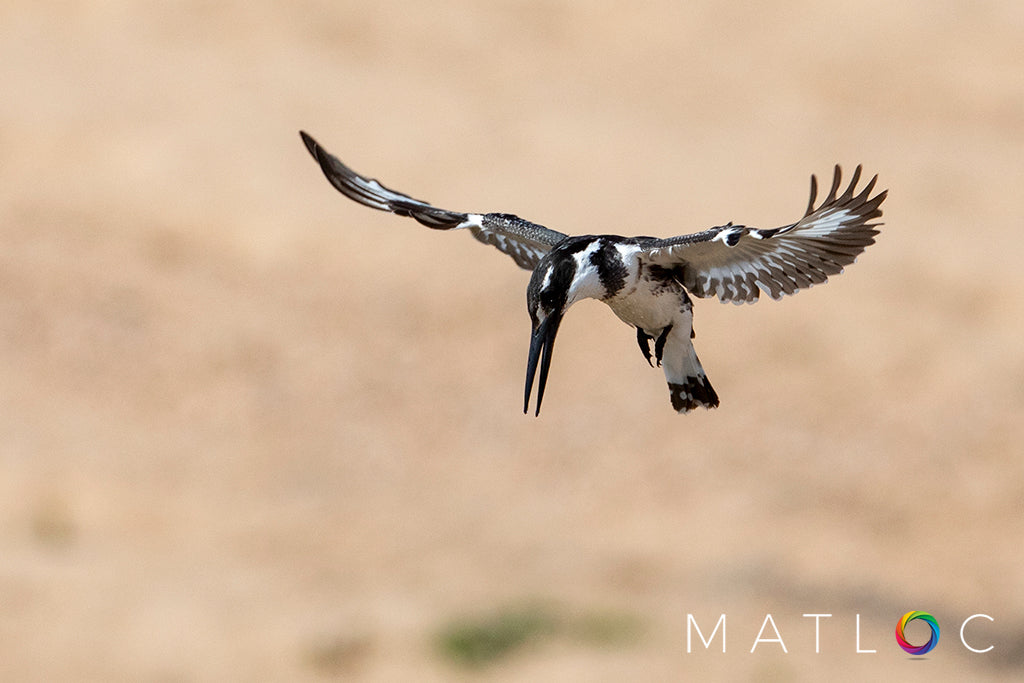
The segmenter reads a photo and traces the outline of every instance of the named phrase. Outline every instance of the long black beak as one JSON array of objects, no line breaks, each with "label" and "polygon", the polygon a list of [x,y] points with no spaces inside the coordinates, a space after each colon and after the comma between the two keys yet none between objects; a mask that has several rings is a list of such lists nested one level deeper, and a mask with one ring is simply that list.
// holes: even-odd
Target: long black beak
[{"label": "long black beak", "polygon": [[530,344],[524,401],[524,413],[528,413],[529,404],[538,363],[540,359],[540,370],[535,415],[539,416],[550,365],[553,346],[562,315],[558,313],[552,313],[533,330]]}]

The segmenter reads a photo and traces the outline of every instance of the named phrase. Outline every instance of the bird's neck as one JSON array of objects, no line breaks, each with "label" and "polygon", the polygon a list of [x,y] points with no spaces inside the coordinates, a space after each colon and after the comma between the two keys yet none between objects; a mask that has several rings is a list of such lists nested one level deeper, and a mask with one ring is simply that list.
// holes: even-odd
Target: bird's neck
[{"label": "bird's neck", "polygon": [[632,255],[621,245],[610,239],[598,237],[583,250],[574,255],[576,263],[576,271],[569,290],[569,301],[573,302],[586,298],[605,300],[618,294],[635,274],[636,269]]}]

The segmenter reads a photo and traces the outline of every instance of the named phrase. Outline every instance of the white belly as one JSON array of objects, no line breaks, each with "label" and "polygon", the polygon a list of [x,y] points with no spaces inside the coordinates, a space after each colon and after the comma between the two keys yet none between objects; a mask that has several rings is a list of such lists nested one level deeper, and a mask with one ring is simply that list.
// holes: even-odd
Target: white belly
[{"label": "white belly", "polygon": [[642,282],[637,286],[627,287],[620,295],[606,301],[616,316],[626,323],[644,330],[650,334],[654,334],[678,320],[683,313],[688,313],[692,306],[686,299],[681,288],[661,287],[652,290],[648,282]]}]

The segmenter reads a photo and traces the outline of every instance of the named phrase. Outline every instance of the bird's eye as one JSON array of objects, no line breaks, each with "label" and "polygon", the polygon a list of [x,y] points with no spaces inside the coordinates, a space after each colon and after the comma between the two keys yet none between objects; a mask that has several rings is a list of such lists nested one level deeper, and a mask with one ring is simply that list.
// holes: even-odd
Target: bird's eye
[{"label": "bird's eye", "polygon": [[549,312],[553,310],[557,307],[557,294],[553,289],[549,288],[549,289],[542,291],[540,295],[540,305],[544,310],[545,312]]}]

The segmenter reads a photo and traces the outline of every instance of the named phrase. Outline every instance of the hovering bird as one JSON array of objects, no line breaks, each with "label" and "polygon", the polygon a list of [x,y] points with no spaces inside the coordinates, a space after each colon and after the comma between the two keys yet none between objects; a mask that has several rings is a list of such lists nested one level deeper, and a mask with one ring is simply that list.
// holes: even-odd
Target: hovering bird
[{"label": "hovering bird", "polygon": [[636,329],[637,342],[647,362],[664,368],[673,408],[680,413],[719,406],[719,400],[693,348],[692,295],[701,298],[716,296],[723,302],[756,303],[762,290],[775,300],[836,276],[873,242],[879,225],[870,221],[883,215],[880,207],[888,191],[871,196],[877,175],[857,192],[862,167],[858,166],[849,185],[840,195],[841,169],[836,165],[830,192],[816,209],[817,181],[812,174],[810,197],[804,216],[796,223],[766,230],[729,223],[692,234],[666,238],[607,235],[570,236],[506,213],[470,213],[444,210],[386,187],[377,181],[354,172],[302,131],[301,138],[331,184],[349,198],[368,207],[410,217],[433,230],[467,229],[478,241],[492,245],[532,273],[527,290],[527,304],[532,323],[523,411],[528,412],[535,377],[539,366],[535,415],[539,415],[558,327],[569,306],[582,299],[595,298],[607,304],[619,319]]}]

